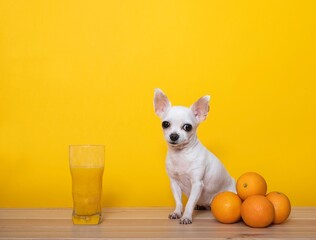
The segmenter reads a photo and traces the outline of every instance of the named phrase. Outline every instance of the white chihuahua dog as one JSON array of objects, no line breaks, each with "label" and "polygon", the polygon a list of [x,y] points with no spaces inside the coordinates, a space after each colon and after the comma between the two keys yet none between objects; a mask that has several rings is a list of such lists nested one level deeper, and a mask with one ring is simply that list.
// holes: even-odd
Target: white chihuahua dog
[{"label": "white chihuahua dog", "polygon": [[[166,95],[159,89],[155,89],[154,100],[154,106],[156,114],[161,118],[165,139],[168,144],[168,150],[166,162],[167,173],[169,175],[172,191],[176,205],[175,211],[169,214],[170,219],[180,219],[180,224],[191,224],[193,211],[196,205],[209,209],[211,201],[216,194],[223,191],[229,191],[236,192],[235,188],[236,182],[229,174],[221,162],[201,144],[197,137],[196,132],[197,128],[202,121],[206,119],[209,109],[210,96],[205,96],[196,101],[190,108],[179,106],[172,106]],[[188,198],[184,213],[182,216],[182,191]]]}]

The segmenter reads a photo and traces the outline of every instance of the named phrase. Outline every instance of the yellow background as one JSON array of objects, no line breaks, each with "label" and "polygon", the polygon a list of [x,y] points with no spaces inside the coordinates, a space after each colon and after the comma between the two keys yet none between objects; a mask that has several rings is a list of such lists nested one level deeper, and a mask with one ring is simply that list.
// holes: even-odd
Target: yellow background
[{"label": "yellow background", "polygon": [[146,0],[142,1],[26,0],[0,0],[0,207],[68,207],[72,206],[70,173],[68,165],[68,144],[106,144],[106,160],[103,201],[104,206],[173,206],[173,201],[165,168],[166,145],[163,139],[160,121],[153,111],[153,92],[155,87],[161,87],[175,105],[189,105],[205,94],[212,95],[211,110],[206,122],[202,123],[198,131],[199,139],[221,159],[229,171],[236,178],[246,171],[257,171],[267,179],[268,191],[278,190],[287,194],[294,205],[316,205],[316,169],[315,164],[316,110],[316,1],[267,1],[180,1]]}]

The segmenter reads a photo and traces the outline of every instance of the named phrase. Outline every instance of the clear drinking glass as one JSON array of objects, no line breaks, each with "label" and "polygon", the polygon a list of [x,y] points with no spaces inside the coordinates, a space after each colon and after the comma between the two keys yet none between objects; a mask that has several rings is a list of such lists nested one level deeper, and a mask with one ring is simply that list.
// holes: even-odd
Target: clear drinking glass
[{"label": "clear drinking glass", "polygon": [[72,219],[74,224],[99,224],[102,219],[102,208],[101,204],[102,190],[102,179],[104,168],[104,156],[105,150],[103,145],[71,145],[69,148],[69,160],[72,179],[73,210]]}]

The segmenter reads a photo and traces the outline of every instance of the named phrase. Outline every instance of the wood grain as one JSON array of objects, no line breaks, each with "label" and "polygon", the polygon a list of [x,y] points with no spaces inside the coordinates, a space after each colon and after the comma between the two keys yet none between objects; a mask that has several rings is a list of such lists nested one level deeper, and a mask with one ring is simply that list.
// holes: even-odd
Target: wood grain
[{"label": "wood grain", "polygon": [[109,239],[242,239],[246,238],[255,239],[316,239],[316,207],[294,207],[289,219],[284,223],[280,225],[273,225],[267,228],[262,229],[258,229],[247,227],[241,222],[234,224],[222,224],[217,222],[213,217],[209,211],[195,211],[193,224],[189,225],[180,225],[178,220],[169,220],[167,217],[172,208],[114,208],[104,209],[104,219],[101,224],[92,226],[85,226],[73,225],[71,219],[71,209],[0,209],[0,239]]}]

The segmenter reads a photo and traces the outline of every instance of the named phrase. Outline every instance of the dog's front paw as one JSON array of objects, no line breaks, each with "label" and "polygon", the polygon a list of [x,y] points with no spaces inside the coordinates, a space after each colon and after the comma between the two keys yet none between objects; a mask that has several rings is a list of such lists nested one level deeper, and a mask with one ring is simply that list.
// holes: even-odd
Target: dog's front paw
[{"label": "dog's front paw", "polygon": [[179,223],[182,224],[192,224],[192,219],[188,218],[181,218]]},{"label": "dog's front paw", "polygon": [[181,212],[180,214],[175,212],[173,212],[169,214],[169,219],[180,219],[181,217]]}]

